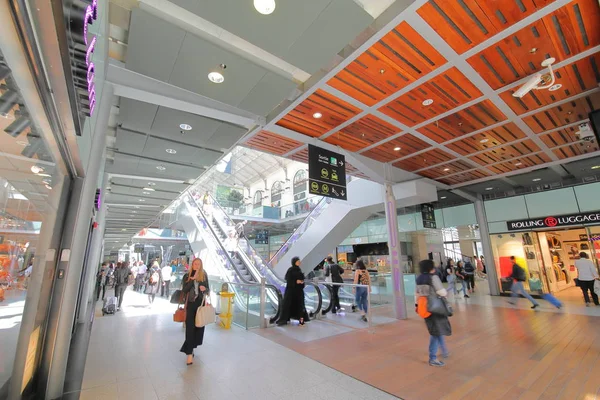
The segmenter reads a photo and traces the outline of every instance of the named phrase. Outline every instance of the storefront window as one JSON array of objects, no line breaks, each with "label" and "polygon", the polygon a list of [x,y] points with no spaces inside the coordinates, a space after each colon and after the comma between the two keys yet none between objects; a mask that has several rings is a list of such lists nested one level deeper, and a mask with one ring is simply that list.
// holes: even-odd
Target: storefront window
[{"label": "storefront window", "polygon": [[[24,386],[30,380],[40,357],[40,351],[43,340],[43,329],[52,283],[46,270],[46,260],[54,261],[54,253],[48,251],[51,240],[64,179],[46,144],[43,134],[25,103],[24,96],[0,50],[0,139],[2,146],[0,158],[0,389],[4,386],[13,373],[15,357],[26,360],[23,381]],[[16,354],[20,333],[29,347],[19,349],[25,351]],[[25,331],[21,332],[24,315],[29,317]],[[28,291],[34,292],[27,298]]]}]

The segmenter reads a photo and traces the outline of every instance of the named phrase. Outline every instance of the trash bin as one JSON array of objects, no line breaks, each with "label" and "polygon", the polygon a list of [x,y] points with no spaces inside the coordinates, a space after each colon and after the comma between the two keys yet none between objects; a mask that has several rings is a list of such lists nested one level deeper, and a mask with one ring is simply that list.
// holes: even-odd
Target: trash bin
[{"label": "trash bin", "polygon": [[234,293],[225,291],[221,291],[219,294],[220,298],[220,312],[218,315],[219,321],[219,325],[225,329],[230,329],[232,323],[233,315],[233,305]]}]

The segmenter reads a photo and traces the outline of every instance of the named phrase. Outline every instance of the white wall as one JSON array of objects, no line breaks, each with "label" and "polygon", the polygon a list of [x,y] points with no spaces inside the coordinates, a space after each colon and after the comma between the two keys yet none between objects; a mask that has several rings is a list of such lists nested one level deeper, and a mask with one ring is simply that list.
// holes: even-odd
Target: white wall
[{"label": "white wall", "polygon": [[[263,196],[269,196],[263,200],[262,205],[271,205],[271,186],[277,181],[284,181],[284,187],[288,186],[291,188],[283,192],[280,202],[281,206],[292,204],[294,202],[293,195],[293,178],[297,171],[303,169],[307,169],[307,165],[293,160],[287,167],[288,172],[287,176],[290,181],[286,183],[286,176],[283,169],[279,169],[274,173],[266,177],[268,191],[265,191],[265,184],[263,180],[256,181],[250,185],[250,198],[248,202],[252,203],[256,191],[260,190],[264,191]],[[247,197],[249,192],[245,188],[244,196]]]}]

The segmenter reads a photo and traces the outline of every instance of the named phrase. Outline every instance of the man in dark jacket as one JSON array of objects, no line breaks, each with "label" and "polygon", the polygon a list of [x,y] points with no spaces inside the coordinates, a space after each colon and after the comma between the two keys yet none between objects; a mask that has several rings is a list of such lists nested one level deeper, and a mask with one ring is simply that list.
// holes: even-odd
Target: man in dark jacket
[{"label": "man in dark jacket", "polygon": [[464,266],[465,280],[467,283],[469,293],[473,293],[475,290],[475,270],[476,272],[474,265],[469,261],[467,261]]},{"label": "man in dark jacket", "polygon": [[510,259],[513,265],[512,268],[512,274],[508,277],[513,279],[513,283],[511,287],[511,299],[510,303],[514,305],[515,303],[515,298],[517,298],[519,294],[523,295],[526,298],[532,303],[532,309],[536,309],[539,305],[527,292],[524,288],[523,284],[526,280],[526,275],[525,271],[522,267],[518,265],[514,256],[511,256]]},{"label": "man in dark jacket", "polygon": [[[331,283],[343,283],[343,279],[341,275],[344,273],[344,269],[334,262],[332,257],[328,256],[326,260],[328,264],[327,270],[331,277]],[[332,285],[332,313],[336,313],[341,310],[339,295],[340,285]]]},{"label": "man in dark jacket", "polygon": [[118,299],[118,305],[117,312],[121,309],[122,304],[125,290],[126,290],[128,284],[129,276],[133,274],[129,268],[128,263],[124,262],[119,264],[114,273],[115,279],[115,295]]}]

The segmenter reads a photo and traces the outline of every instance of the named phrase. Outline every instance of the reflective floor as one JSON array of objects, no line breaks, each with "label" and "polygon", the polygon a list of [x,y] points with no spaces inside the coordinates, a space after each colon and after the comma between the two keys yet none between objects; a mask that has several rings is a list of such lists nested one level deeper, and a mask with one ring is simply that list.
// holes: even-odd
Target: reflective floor
[{"label": "reflective floor", "polygon": [[[189,367],[185,365],[185,355],[179,352],[184,335],[181,324],[172,323],[173,306],[158,297],[152,309],[147,307],[147,296],[127,291],[125,297],[124,310],[115,315],[102,317],[101,313],[97,311],[89,349],[81,399],[179,399],[346,399],[350,400],[367,399],[393,399],[394,397],[260,336],[253,331],[246,331],[235,327],[230,330],[224,330],[212,325],[207,328],[204,345],[197,349],[194,365]],[[304,328],[290,327],[308,332],[316,327],[307,324]]]}]

